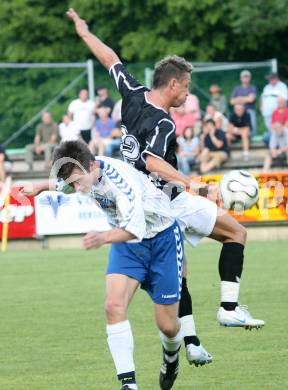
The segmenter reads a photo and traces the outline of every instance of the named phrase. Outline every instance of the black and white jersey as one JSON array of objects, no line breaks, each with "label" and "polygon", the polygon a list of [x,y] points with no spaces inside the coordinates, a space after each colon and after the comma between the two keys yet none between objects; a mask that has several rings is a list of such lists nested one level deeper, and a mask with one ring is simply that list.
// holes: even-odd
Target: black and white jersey
[{"label": "black and white jersey", "polygon": [[[124,160],[129,163],[134,165],[136,169],[140,170],[147,174],[151,174],[146,169],[145,159],[148,154],[152,155],[164,160],[177,169],[175,125],[168,112],[161,108],[154,105],[147,101],[146,95],[149,90],[140,84],[125,68],[122,63],[116,63],[110,68],[109,73],[122,97],[122,139],[121,152]],[[159,179],[156,184],[162,187],[167,183]]]}]

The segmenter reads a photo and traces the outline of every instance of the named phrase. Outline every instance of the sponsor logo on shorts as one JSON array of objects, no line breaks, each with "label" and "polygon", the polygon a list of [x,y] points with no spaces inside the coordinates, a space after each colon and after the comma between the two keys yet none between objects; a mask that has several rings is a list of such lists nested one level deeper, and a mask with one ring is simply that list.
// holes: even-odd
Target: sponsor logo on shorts
[{"label": "sponsor logo on shorts", "polygon": [[163,299],[175,298],[179,295],[176,293],[174,294],[166,294],[168,295],[162,294],[162,296]]}]

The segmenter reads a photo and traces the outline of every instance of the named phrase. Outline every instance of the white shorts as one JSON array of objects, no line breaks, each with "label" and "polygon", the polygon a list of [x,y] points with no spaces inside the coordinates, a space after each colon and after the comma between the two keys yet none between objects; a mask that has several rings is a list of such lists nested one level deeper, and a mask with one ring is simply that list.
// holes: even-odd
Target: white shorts
[{"label": "white shorts", "polygon": [[171,203],[171,207],[173,215],[178,222],[187,242],[194,247],[197,245],[201,238],[209,236],[212,232],[216,222],[217,212],[217,204],[203,197],[189,194],[188,192],[181,192]]}]

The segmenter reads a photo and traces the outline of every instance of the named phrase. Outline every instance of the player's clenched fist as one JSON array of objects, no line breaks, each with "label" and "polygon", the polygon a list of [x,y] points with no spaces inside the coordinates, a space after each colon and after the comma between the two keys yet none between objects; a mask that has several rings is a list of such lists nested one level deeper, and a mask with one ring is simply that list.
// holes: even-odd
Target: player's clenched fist
[{"label": "player's clenched fist", "polygon": [[101,232],[91,231],[84,236],[83,240],[83,244],[86,250],[87,249],[98,248],[105,244],[106,243],[105,232]]},{"label": "player's clenched fist", "polygon": [[66,13],[69,18],[74,22],[76,30],[79,36],[82,37],[86,34],[88,30],[89,30],[85,20],[81,19],[74,9],[72,8],[70,8]]}]

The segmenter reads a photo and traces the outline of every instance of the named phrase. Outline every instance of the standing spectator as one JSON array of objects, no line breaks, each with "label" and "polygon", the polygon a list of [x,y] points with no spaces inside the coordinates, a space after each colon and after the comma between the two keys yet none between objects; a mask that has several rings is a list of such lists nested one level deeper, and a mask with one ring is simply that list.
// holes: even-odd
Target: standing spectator
[{"label": "standing spectator", "polygon": [[194,136],[193,127],[188,127],[183,131],[183,136],[178,138],[177,141],[179,146],[178,150],[178,154],[179,168],[183,174],[187,175],[191,175],[191,167],[195,164],[197,155],[199,154],[199,138]]},{"label": "standing spectator", "polygon": [[199,103],[199,100],[196,95],[189,93],[184,104],[184,109],[186,114],[188,114],[192,115],[193,121],[193,123],[195,123],[201,119],[201,115]]},{"label": "standing spectator", "polygon": [[89,143],[91,139],[91,130],[93,126],[94,122],[94,110],[95,106],[94,102],[88,99],[89,95],[87,89],[82,89],[79,94],[79,98],[72,101],[69,105],[68,109],[68,113],[69,117],[73,120],[83,140],[87,143]]},{"label": "standing spectator", "polygon": [[251,130],[251,136],[257,135],[257,120],[255,103],[257,94],[257,88],[253,85],[251,85],[251,73],[247,70],[243,70],[240,74],[241,85],[235,87],[232,93],[231,99],[230,101],[231,105],[235,106],[237,104],[244,104],[246,111],[250,116]]},{"label": "standing spectator", "polygon": [[109,95],[109,92],[107,87],[103,85],[102,85],[97,88],[97,95],[95,101],[96,107],[96,113],[98,114],[97,110],[98,110],[99,107],[105,107],[109,108],[109,115],[110,117],[114,106],[114,102],[113,101]]},{"label": "standing spectator", "polygon": [[218,111],[225,115],[226,115],[227,111],[227,102],[226,97],[222,94],[221,93],[221,88],[216,84],[212,84],[209,89],[210,95],[210,104],[212,104],[216,109]]},{"label": "standing spectator", "polygon": [[121,116],[122,102],[122,98],[115,103],[115,104],[111,115],[112,119],[115,123],[118,128],[122,127],[121,126]]},{"label": "standing spectator", "polygon": [[246,162],[249,158],[249,151],[250,131],[251,125],[250,118],[249,114],[245,110],[244,104],[236,104],[234,107],[234,112],[230,118],[230,122],[227,134],[227,137],[230,142],[241,139],[243,151],[243,157]]},{"label": "standing spectator", "polygon": [[171,116],[176,126],[176,135],[177,137],[182,136],[186,127],[192,127],[196,124],[195,118],[191,112],[187,112],[185,111],[185,107],[186,106],[182,105],[181,106],[173,108],[170,111]]},{"label": "standing spectator", "polygon": [[94,136],[89,145],[89,147],[92,153],[95,154],[95,149],[99,148],[98,149],[98,155],[105,155],[111,157],[115,151],[120,151],[121,138],[121,134],[120,130],[116,127],[115,123],[109,116],[109,107],[101,106],[97,109],[99,118],[96,119],[95,130]]},{"label": "standing spectator", "polygon": [[34,143],[26,146],[26,161],[29,170],[33,170],[33,166],[34,154],[39,155],[44,155],[45,159],[45,169],[49,169],[51,165],[52,158],[52,154],[58,139],[58,126],[53,120],[52,116],[50,112],[44,112],[42,115],[42,119],[41,123],[37,126],[36,130],[36,134],[34,139]]},{"label": "standing spectator", "polygon": [[229,122],[225,115],[224,115],[219,111],[217,111],[215,106],[211,103],[207,105],[206,109],[206,113],[204,117],[204,121],[208,120],[209,119],[213,119],[215,123],[216,128],[219,129],[224,130],[222,131],[227,132],[229,124]]},{"label": "standing spectator", "polygon": [[62,118],[62,123],[60,123],[59,127],[59,131],[61,142],[69,141],[73,141],[79,139],[80,134],[78,129],[74,121],[73,122],[69,116],[70,115],[65,114]]},{"label": "standing spectator", "polygon": [[203,174],[207,173],[213,169],[218,168],[228,159],[229,155],[229,148],[225,133],[220,129],[216,129],[215,122],[211,119],[209,119],[203,123],[203,149],[199,157],[200,167],[200,172]]},{"label": "standing spectator", "polygon": [[266,77],[270,81],[264,88],[261,97],[260,107],[268,133],[271,130],[272,116],[273,111],[277,108],[277,101],[278,97],[282,97],[286,102],[288,98],[288,90],[286,84],[280,81],[277,73],[272,73]]},{"label": "standing spectator", "polygon": [[286,127],[288,128],[288,109],[286,105],[286,100],[281,96],[279,96],[277,100],[278,104],[277,103],[277,108],[273,111],[272,116],[272,127],[273,125],[273,124],[278,122],[282,124]]},{"label": "standing spectator", "polygon": [[11,171],[12,165],[12,164],[5,151],[4,147],[0,144],[0,183],[5,181],[6,177],[6,172]]},{"label": "standing spectator", "polygon": [[284,162],[286,166],[288,162],[288,130],[281,122],[275,122],[272,128],[270,140],[269,145],[269,151],[265,158],[263,170],[268,171],[271,167],[272,163],[275,161],[279,161],[280,164]]}]

